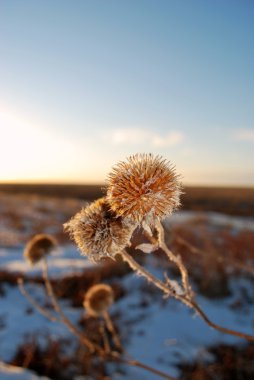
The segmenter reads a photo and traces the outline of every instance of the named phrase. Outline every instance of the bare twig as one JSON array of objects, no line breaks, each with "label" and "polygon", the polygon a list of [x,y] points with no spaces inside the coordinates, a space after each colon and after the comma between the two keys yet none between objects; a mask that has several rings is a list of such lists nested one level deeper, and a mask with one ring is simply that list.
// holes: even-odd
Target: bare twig
[{"label": "bare twig", "polygon": [[82,343],[88,348],[90,352],[95,352],[93,351],[97,350],[101,351],[101,348],[93,343],[89,339],[76,329],[76,328],[70,321],[66,316],[62,310],[58,302],[49,279],[48,272],[48,267],[46,258],[44,256],[43,261],[44,264],[43,269],[43,275],[47,292],[51,300],[53,306],[55,310],[61,318],[61,320],[75,336],[77,336]]},{"label": "bare twig", "polygon": [[120,350],[120,352],[123,352],[123,348],[119,337],[116,331],[113,323],[108,312],[106,310],[103,315],[105,322],[106,326],[108,330],[111,334],[116,348]]},{"label": "bare twig", "polygon": [[216,324],[209,319],[205,313],[196,302],[185,295],[178,294],[173,292],[171,288],[169,288],[167,284],[165,284],[154,276],[148,271],[144,268],[138,263],[137,263],[135,259],[124,250],[122,253],[123,260],[127,262],[133,270],[144,277],[150,282],[152,282],[155,286],[161,290],[168,296],[172,296],[196,311],[201,318],[211,327],[217,330],[227,334],[232,335],[254,342],[254,336],[236,331],[231,329],[226,328]]},{"label": "bare twig", "polygon": [[54,322],[57,321],[59,321],[59,319],[54,316],[50,313],[44,308],[40,306],[34,298],[26,291],[24,286],[24,282],[22,278],[18,278],[18,284],[20,291],[23,295],[37,311],[43,315],[48,319]]},{"label": "bare twig", "polygon": [[177,378],[171,376],[163,372],[145,364],[139,361],[134,359],[121,357],[118,353],[114,352],[113,351],[110,355],[109,359],[111,360],[125,364],[136,367],[141,368],[162,378],[169,380],[177,380]]},{"label": "bare twig", "polygon": [[237,331],[221,326],[211,321],[208,317],[200,307],[193,299],[192,302],[192,306],[194,309],[203,320],[211,327],[219,331],[227,334],[232,335],[254,342],[254,336]]},{"label": "bare twig", "polygon": [[[69,320],[65,315],[62,310],[58,302],[54,292],[50,281],[48,275],[48,268],[46,258],[44,260],[44,266],[43,275],[45,283],[46,288],[49,296],[52,302],[52,304],[55,310],[60,316],[62,321],[69,329],[74,335],[78,337],[81,342],[92,352],[96,352],[102,357],[106,359],[127,364],[128,365],[138,367],[148,371],[156,375],[169,380],[177,380],[177,379],[167,374],[145,364],[137,360],[124,358],[121,354],[114,351],[108,353],[99,346],[91,341],[79,332],[73,324]],[[117,335],[115,334],[115,340]],[[119,339],[119,344],[121,344]]]},{"label": "bare twig", "polygon": [[104,349],[106,354],[108,354],[112,351],[111,350],[108,338],[106,333],[105,326],[105,321],[103,320],[100,321],[100,325],[99,327],[103,340]]},{"label": "bare twig", "polygon": [[187,306],[192,307],[192,305],[190,301],[185,295],[181,295],[175,292],[175,290],[173,287],[169,287],[169,285],[164,283],[157,278],[153,275],[141,265],[130,255],[128,253],[125,249],[121,253],[123,260],[127,262],[132,269],[140,275],[144,277],[150,282],[152,282],[155,286],[161,290],[168,296],[172,296],[186,304]]},{"label": "bare twig", "polygon": [[158,234],[158,242],[159,246],[166,254],[170,261],[174,262],[178,268],[181,274],[183,286],[186,292],[186,296],[191,299],[193,298],[193,293],[189,282],[189,278],[187,270],[183,263],[180,255],[175,255],[167,246],[165,242],[165,236],[163,227],[160,222],[161,221],[157,220],[156,227]]}]

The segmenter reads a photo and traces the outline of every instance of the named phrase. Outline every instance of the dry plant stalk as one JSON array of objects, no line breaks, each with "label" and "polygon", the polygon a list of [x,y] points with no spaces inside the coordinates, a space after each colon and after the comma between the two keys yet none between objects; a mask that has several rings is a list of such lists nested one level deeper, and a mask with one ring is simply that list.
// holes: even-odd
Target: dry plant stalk
[{"label": "dry plant stalk", "polygon": [[[87,336],[76,328],[65,314],[60,305],[56,296],[49,278],[47,260],[46,256],[53,250],[50,244],[45,244],[45,235],[40,235],[34,237],[27,245],[24,254],[25,258],[28,259],[27,250],[27,246],[33,248],[33,243],[36,242],[36,251],[39,245],[39,250],[42,254],[36,256],[36,260],[30,260],[33,265],[38,263],[39,261],[43,261],[43,275],[45,287],[53,308],[58,317],[54,316],[43,307],[25,290],[23,278],[18,278],[18,284],[21,292],[38,312],[39,312],[45,317],[53,322],[61,322],[79,339],[80,343],[88,349],[90,353],[103,359],[103,360],[126,364],[127,365],[141,368],[162,378],[169,380],[177,380],[177,379],[163,372],[145,364],[135,359],[131,358],[127,352],[123,350],[120,338],[116,332],[114,325],[108,312],[108,309],[114,301],[113,290],[109,285],[102,284],[98,284],[89,289],[84,300],[84,307],[88,308],[89,313],[103,318],[103,322],[100,326],[100,332],[104,343],[102,347],[96,343],[87,338]],[[111,348],[106,333],[106,328],[112,336],[113,341],[117,350]],[[51,241],[51,237],[47,235],[48,241]],[[43,250],[40,250],[40,243],[43,247]],[[44,247],[50,247],[48,252]]]},{"label": "dry plant stalk", "polygon": [[[175,210],[180,204],[181,185],[179,176],[172,165],[161,157],[150,154],[136,154],[117,164],[112,170],[108,177],[107,192],[104,201],[108,206],[107,223],[112,223],[116,217],[121,218],[122,222],[132,222],[137,227],[143,227],[144,232],[150,241],[150,244],[142,244],[134,248],[140,249],[147,253],[155,251],[157,248],[161,248],[165,253],[170,261],[176,265],[181,275],[181,282],[172,281],[167,277],[165,283],[154,276],[146,269],[135,261],[135,259],[124,249],[108,253],[107,255],[113,259],[118,252],[131,268],[151,282],[165,294],[175,298],[196,311],[203,320],[210,326],[222,332],[249,340],[254,342],[254,336],[229,329],[216,324],[210,320],[194,299],[194,294],[191,287],[187,270],[180,256],[173,253],[168,247],[165,242],[163,226],[161,224],[161,219]],[[78,222],[74,225],[71,220],[67,223],[64,226],[84,254],[91,258],[92,253],[84,249],[85,245],[94,246],[98,244],[94,234],[88,237],[84,232],[77,240],[75,234],[76,230],[85,229],[85,224],[83,220]],[[109,243],[105,237],[101,236],[100,244],[102,251],[106,251]],[[131,245],[131,235],[128,239],[123,240],[119,243],[121,247],[127,247]],[[97,228],[100,230],[104,221],[100,220],[100,227],[97,223]],[[80,238],[83,242],[82,248],[80,244]],[[93,207],[92,203],[89,207]],[[113,233],[112,240],[114,241]]]},{"label": "dry plant stalk", "polygon": [[[137,154],[118,164],[109,175],[106,196],[85,207],[68,222],[64,224],[64,228],[75,242],[82,254],[86,255],[92,262],[97,262],[106,257],[113,259],[119,254],[137,274],[141,275],[163,292],[164,295],[173,297],[191,308],[211,327],[219,331],[254,342],[253,336],[223,327],[211,321],[196,302],[191,287],[187,270],[180,256],[171,251],[166,244],[161,219],[175,210],[180,204],[181,185],[179,176],[172,165],[161,157],[150,154]],[[62,310],[56,297],[49,279],[46,257],[46,252],[38,258],[43,258],[44,266],[43,274],[46,288],[54,309],[60,319],[68,328],[90,351],[106,360],[122,363],[142,368],[165,379],[176,380],[175,378],[136,360],[131,358],[122,348],[121,342],[108,313],[108,308],[113,301],[111,290],[105,285],[101,284],[87,292],[84,304],[88,312],[104,319],[104,323],[101,332],[104,343],[104,348],[91,341],[72,324]],[[165,253],[169,261],[175,264],[181,275],[181,281],[170,280],[167,276],[164,282],[153,275],[143,266],[138,263],[125,249],[131,245],[131,238],[136,227],[142,227],[150,243],[141,244],[135,248],[147,253],[153,252],[159,248]],[[112,335],[116,350],[111,348],[106,336],[105,327]],[[21,287],[23,294],[27,296],[26,291]],[[32,302],[36,308],[36,303]]]},{"label": "dry plant stalk", "polygon": [[34,265],[38,263],[41,259],[47,255],[49,255],[56,248],[57,244],[57,243],[54,237],[50,235],[46,234],[38,234],[29,240],[26,246],[24,251],[24,255],[25,259],[29,261],[31,265]]},{"label": "dry plant stalk", "polygon": [[108,346],[108,342],[106,338],[106,333],[105,328],[110,332],[115,345],[120,352],[124,351],[119,337],[116,331],[108,310],[114,302],[114,295],[113,290],[110,285],[102,284],[96,284],[91,287],[86,293],[84,297],[83,305],[88,314],[95,317],[102,318],[102,328],[103,336],[105,343],[105,347]]},{"label": "dry plant stalk", "polygon": [[96,316],[103,316],[114,302],[114,294],[112,289],[111,286],[104,284],[96,284],[89,288],[84,297],[83,305],[89,315]]}]

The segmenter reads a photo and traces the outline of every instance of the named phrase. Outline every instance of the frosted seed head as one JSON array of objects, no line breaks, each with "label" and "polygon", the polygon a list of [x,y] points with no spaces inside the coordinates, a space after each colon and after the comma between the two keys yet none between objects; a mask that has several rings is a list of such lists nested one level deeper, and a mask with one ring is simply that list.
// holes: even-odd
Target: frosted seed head
[{"label": "frosted seed head", "polygon": [[120,162],[114,167],[108,177],[107,190],[107,200],[110,205],[112,210],[118,215],[129,218],[134,221],[139,223],[145,220],[148,224],[152,224],[155,218],[161,219],[175,210],[180,204],[181,186],[178,173],[176,174],[175,169],[171,164],[160,156],[155,156],[151,154],[137,154],[132,156],[128,157],[126,161]]},{"label": "frosted seed head", "polygon": [[113,303],[114,301],[114,294],[112,289],[109,285],[103,284],[99,284],[92,286],[87,292],[84,297],[83,305],[87,312],[89,314],[93,316],[103,316],[103,315]]},{"label": "frosted seed head", "polygon": [[134,223],[117,215],[112,211],[107,203],[105,198],[101,198],[82,209],[68,222],[64,224],[64,229],[69,232],[72,239],[74,240],[82,254],[86,255],[92,262],[97,262],[106,257],[110,257],[112,258],[129,244],[132,234],[136,226]]},{"label": "frosted seed head", "polygon": [[57,242],[55,238],[50,235],[46,234],[37,234],[31,239],[30,239],[25,247],[24,252],[24,257],[33,265],[40,261],[43,257],[49,254],[56,248],[57,244]]}]

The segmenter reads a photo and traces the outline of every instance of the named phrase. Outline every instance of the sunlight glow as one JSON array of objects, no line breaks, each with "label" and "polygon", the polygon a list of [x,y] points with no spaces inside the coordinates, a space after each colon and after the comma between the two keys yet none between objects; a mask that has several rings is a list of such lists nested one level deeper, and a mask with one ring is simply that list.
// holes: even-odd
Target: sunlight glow
[{"label": "sunlight glow", "polygon": [[[84,156],[84,150],[75,144],[47,129],[29,122],[12,112],[0,109],[0,122],[2,133],[0,156],[1,167],[0,176],[0,181],[5,182],[35,182],[39,181],[58,182],[75,181],[78,175],[77,171],[80,170],[80,176],[82,173],[81,167]],[[87,182],[93,182],[94,179],[86,176],[83,180]],[[83,164],[83,170],[84,176],[87,174]],[[85,150],[88,155],[89,150]],[[62,171],[58,170],[62,167]],[[83,161],[88,163],[88,160]]]}]

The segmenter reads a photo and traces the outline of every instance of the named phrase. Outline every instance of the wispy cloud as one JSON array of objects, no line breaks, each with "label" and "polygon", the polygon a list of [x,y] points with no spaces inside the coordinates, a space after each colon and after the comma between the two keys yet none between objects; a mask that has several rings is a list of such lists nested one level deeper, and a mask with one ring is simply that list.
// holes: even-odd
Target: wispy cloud
[{"label": "wispy cloud", "polygon": [[109,130],[103,133],[103,137],[110,141],[116,145],[142,145],[144,144],[155,147],[162,147],[160,148],[174,146],[179,144],[183,141],[185,136],[182,132],[178,131],[171,131],[164,135],[140,128],[118,128],[120,129]]},{"label": "wispy cloud", "polygon": [[233,136],[234,140],[243,141],[254,142],[254,129],[239,129],[233,133]]}]

